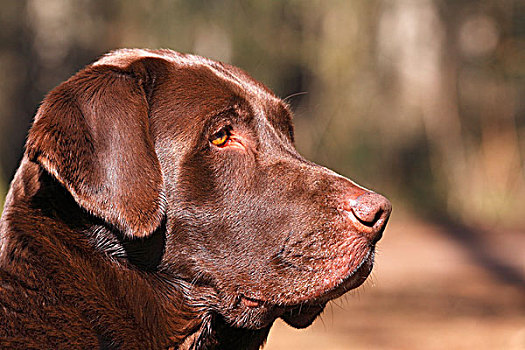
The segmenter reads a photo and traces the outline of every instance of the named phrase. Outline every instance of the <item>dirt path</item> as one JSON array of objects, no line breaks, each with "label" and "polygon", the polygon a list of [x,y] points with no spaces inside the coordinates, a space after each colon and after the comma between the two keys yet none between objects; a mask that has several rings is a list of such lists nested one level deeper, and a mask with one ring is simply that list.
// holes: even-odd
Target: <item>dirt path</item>
[{"label": "dirt path", "polygon": [[510,349],[525,349],[525,232],[501,232],[489,231],[468,233],[404,219],[402,214],[394,217],[379,247],[376,267],[371,279],[364,286],[329,304],[322,317],[306,330],[295,330],[281,322],[277,322],[271,332],[265,350],[354,349],[448,349]]}]

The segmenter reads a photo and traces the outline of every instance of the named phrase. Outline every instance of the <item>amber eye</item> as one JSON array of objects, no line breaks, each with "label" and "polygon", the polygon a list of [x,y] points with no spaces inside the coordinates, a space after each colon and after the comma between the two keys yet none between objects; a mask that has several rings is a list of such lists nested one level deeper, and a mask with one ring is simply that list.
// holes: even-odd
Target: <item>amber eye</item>
[{"label": "amber eye", "polygon": [[224,128],[223,128],[212,136],[210,140],[212,144],[213,144],[220,147],[225,145],[227,141],[228,141],[230,136],[228,130],[227,130]]}]

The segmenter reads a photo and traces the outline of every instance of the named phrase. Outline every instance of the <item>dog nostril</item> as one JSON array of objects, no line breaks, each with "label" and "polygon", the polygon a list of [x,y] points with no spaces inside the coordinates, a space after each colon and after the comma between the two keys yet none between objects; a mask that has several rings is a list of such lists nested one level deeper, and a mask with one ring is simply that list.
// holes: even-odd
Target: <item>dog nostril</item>
[{"label": "dog nostril", "polygon": [[374,226],[381,218],[386,219],[390,215],[391,209],[391,205],[389,201],[383,196],[375,193],[368,193],[360,196],[354,202],[351,208],[353,213],[359,221],[368,226]]},{"label": "dog nostril", "polygon": [[363,225],[371,228],[369,234],[371,240],[376,241],[380,238],[381,233],[391,213],[391,204],[384,196],[374,193],[366,193],[361,195],[356,199],[350,201],[347,210],[352,212],[353,216]]},{"label": "dog nostril", "polygon": [[360,205],[352,207],[352,212],[359,221],[364,225],[372,227],[379,219],[383,209],[372,207],[366,205]]}]

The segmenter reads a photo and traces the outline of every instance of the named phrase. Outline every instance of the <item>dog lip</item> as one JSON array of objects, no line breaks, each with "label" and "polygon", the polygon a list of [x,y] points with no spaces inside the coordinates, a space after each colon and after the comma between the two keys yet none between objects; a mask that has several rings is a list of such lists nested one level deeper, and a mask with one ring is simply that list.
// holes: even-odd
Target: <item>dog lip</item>
[{"label": "dog lip", "polygon": [[240,302],[245,306],[252,309],[264,306],[284,309],[289,310],[306,305],[320,305],[339,297],[345,293],[362,285],[372,270],[374,257],[374,250],[372,247],[359,264],[345,275],[335,286],[317,293],[313,295],[294,300],[287,301],[271,300],[272,299],[265,300],[242,294],[240,296]]},{"label": "dog lip", "polygon": [[357,288],[362,285],[372,270],[375,253],[375,249],[371,246],[368,251],[361,260],[360,263],[351,270],[348,270],[344,277],[338,279],[338,283],[320,292],[308,299],[301,302],[310,303],[325,303],[338,297],[350,290]]},{"label": "dog lip", "polygon": [[341,282],[332,288],[326,291],[319,296],[318,300],[322,301],[327,302],[334,299],[339,297],[349,291],[357,288],[363,284],[369,275],[372,270],[374,261],[375,253],[372,247],[367,254],[357,266],[344,278],[343,278]]},{"label": "dog lip", "polygon": [[348,291],[359,287],[367,278],[373,264],[373,252],[369,252],[358,267],[352,271],[350,273],[341,283],[329,290],[324,292],[321,296],[316,299],[285,308],[281,317],[284,321],[295,328],[303,328],[309,326],[322,311],[326,305],[326,303],[342,295]]},{"label": "dog lip", "polygon": [[247,297],[243,295],[241,295],[241,303],[245,306],[249,308],[256,308],[262,306],[265,302],[261,300],[256,299]]}]

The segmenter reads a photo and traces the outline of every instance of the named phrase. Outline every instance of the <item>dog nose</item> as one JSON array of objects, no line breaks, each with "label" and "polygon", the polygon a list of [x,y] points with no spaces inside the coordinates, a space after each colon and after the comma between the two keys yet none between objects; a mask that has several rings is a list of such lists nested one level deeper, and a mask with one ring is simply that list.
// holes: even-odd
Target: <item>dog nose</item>
[{"label": "dog nose", "polygon": [[355,199],[350,200],[345,206],[345,210],[351,213],[361,225],[357,225],[359,229],[372,243],[376,243],[381,237],[392,210],[391,202],[383,196],[372,192],[368,192],[359,196]]}]

